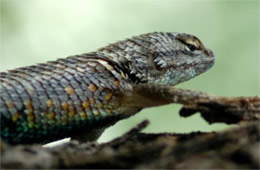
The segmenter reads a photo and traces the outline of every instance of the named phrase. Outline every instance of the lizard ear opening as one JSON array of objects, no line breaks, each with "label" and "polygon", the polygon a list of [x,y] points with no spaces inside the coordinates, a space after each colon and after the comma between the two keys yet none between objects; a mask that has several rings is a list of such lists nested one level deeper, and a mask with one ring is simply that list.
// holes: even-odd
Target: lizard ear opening
[{"label": "lizard ear opening", "polygon": [[153,61],[154,67],[155,65],[156,70],[161,71],[167,68],[168,65],[166,60],[159,54],[154,54],[153,57],[154,55]]}]

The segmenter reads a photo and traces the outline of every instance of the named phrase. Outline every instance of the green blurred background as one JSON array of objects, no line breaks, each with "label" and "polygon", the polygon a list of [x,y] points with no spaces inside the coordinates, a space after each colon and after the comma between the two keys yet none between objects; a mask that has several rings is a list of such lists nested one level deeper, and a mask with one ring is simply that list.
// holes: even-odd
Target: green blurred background
[{"label": "green blurred background", "polygon": [[[191,33],[200,38],[205,45],[213,50],[217,57],[216,64],[211,70],[204,74],[180,85],[178,87],[204,91],[212,94],[228,96],[251,95],[259,94],[259,27],[259,1],[210,1],[138,0],[32,0],[1,0],[1,44],[0,71],[4,71],[18,67],[44,62],[71,55],[93,51],[110,43],[136,35],[156,31],[179,32]],[[134,116],[118,123],[103,134],[99,141],[106,141],[125,132],[143,119],[147,118],[152,122],[144,132],[181,132],[223,130],[228,125],[221,124],[208,125],[198,114],[188,118],[182,118],[178,115],[179,105],[168,105],[161,107],[146,109]]]}]

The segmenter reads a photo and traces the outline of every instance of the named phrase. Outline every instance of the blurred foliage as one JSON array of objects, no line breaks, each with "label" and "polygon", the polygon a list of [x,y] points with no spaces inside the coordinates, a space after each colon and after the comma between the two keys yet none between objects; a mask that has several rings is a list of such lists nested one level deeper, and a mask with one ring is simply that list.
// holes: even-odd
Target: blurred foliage
[{"label": "blurred foliage", "polygon": [[[199,90],[218,95],[232,96],[247,95],[259,95],[259,1],[227,1],[155,0],[65,0],[1,0],[1,42],[0,71],[16,68],[72,55],[93,51],[105,45],[131,36],[154,31],[184,32],[196,35],[210,48],[215,52],[217,59],[215,66],[208,72],[196,78],[178,86],[179,87]],[[146,109],[129,119],[120,122],[105,133],[100,140],[105,141],[121,134],[138,122],[148,117],[152,122],[145,132],[173,132],[208,131],[224,129],[227,125],[219,124],[209,125],[197,115],[190,118],[180,118],[177,113],[180,106],[176,105],[170,105],[161,107]]]}]

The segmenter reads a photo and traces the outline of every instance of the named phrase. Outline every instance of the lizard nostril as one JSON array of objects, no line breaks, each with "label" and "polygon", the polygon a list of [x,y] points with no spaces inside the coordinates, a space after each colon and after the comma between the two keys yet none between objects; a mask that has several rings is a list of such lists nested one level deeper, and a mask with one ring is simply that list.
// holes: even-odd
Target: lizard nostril
[{"label": "lizard nostril", "polygon": [[214,53],[211,51],[213,50],[207,49],[206,48],[204,52],[210,57],[214,57]]}]

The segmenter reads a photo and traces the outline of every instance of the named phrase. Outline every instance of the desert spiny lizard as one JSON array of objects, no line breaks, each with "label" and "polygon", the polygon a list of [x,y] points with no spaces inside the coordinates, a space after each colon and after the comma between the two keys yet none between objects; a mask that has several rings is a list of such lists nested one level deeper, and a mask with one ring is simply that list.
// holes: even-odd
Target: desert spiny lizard
[{"label": "desert spiny lizard", "polygon": [[151,97],[143,96],[137,91],[140,85],[144,90],[151,85],[159,90],[166,86],[172,86],[192,78],[208,70],[214,64],[215,56],[211,50],[205,47],[199,39],[192,35],[183,33],[167,32],[157,32],[145,34],[111,44],[94,52],[77,55],[40,64],[19,68],[5,72],[0,72],[0,105],[1,127],[1,140],[13,144],[24,143],[28,144],[33,143],[45,143],[68,137],[76,138],[80,137],[90,141],[97,139],[105,129],[120,120],[133,115],[145,107],[155,106],[170,103],[167,98],[151,95]]}]

